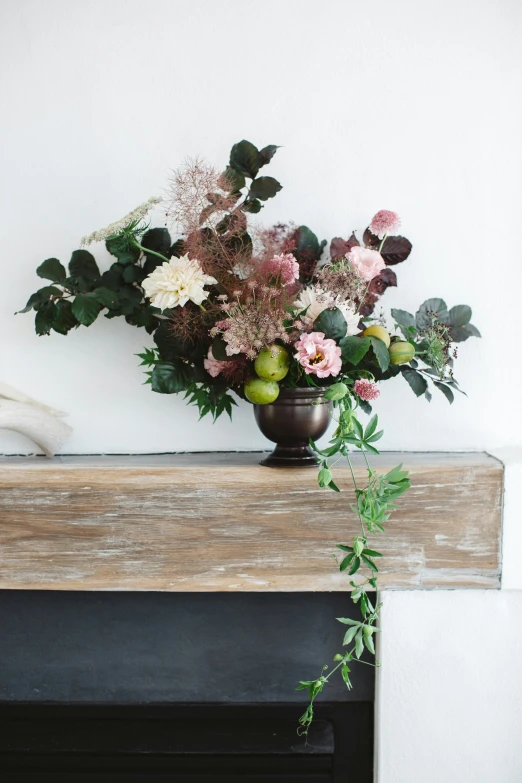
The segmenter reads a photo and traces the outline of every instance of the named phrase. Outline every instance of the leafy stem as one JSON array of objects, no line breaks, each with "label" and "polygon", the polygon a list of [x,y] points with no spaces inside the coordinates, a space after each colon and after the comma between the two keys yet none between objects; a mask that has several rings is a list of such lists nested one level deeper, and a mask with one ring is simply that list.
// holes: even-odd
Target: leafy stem
[{"label": "leafy stem", "polygon": [[[300,681],[298,689],[308,690],[309,704],[299,720],[299,734],[306,734],[314,718],[314,702],[334,673],[340,670],[342,678],[348,689],[352,688],[349,663],[353,661],[379,667],[378,661],[362,661],[364,650],[375,656],[374,635],[379,632],[378,624],[381,605],[375,604],[369,594],[378,590],[378,567],[375,561],[383,555],[368,546],[368,534],[375,534],[384,531],[384,525],[395,508],[394,501],[410,487],[408,472],[402,469],[402,464],[381,475],[372,468],[368,459],[368,454],[379,454],[375,444],[383,435],[383,431],[378,429],[378,418],[375,414],[364,427],[355,414],[359,405],[349,389],[349,379],[345,377],[346,383],[341,381],[331,386],[325,395],[332,403],[337,414],[338,425],[327,448],[321,451],[313,441],[309,443],[321,458],[318,478],[319,486],[339,492],[339,488],[334,481],[331,470],[341,456],[346,457],[353,484],[355,502],[350,505],[350,510],[359,518],[360,534],[354,536],[349,544],[338,544],[337,548],[344,554],[339,566],[340,571],[352,577],[357,575],[365,577],[357,582],[351,579],[349,583],[352,602],[359,606],[361,619],[337,618],[340,623],[348,626],[343,639],[343,646],[348,647],[350,652],[339,653],[333,658],[337,665],[325,676],[328,666],[324,665],[319,679],[308,681]],[[359,450],[363,456],[367,474],[366,487],[358,483],[350,455],[350,448]]]}]

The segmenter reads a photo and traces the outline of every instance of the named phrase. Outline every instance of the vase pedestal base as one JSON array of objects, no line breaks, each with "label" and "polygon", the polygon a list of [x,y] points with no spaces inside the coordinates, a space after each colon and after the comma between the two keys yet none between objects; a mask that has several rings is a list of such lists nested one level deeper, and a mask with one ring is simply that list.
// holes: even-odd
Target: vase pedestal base
[{"label": "vase pedestal base", "polygon": [[260,465],[268,467],[316,467],[319,463],[317,458],[309,445],[291,446],[277,445],[273,452],[260,461]]}]

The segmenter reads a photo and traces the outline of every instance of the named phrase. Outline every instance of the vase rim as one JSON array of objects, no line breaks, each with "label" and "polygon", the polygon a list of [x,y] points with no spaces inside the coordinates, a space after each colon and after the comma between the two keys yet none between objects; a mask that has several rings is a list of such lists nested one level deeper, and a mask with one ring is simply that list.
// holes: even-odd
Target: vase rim
[{"label": "vase rim", "polygon": [[279,397],[323,397],[328,387],[319,388],[313,387],[308,387],[304,388],[300,387],[291,388],[285,387],[281,387],[280,390]]}]

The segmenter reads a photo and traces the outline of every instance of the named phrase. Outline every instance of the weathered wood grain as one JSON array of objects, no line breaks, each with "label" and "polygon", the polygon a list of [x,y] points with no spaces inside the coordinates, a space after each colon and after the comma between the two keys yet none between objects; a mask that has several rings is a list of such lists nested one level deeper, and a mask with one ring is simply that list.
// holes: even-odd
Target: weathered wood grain
[{"label": "weathered wood grain", "polygon": [[[350,542],[359,525],[349,510],[350,494],[318,489],[314,469],[268,469],[258,465],[260,454],[196,454],[182,455],[37,458],[0,458],[0,589],[212,591],[286,591],[347,590],[348,578],[337,570],[335,544]],[[500,538],[503,471],[500,463],[485,454],[437,454],[387,453],[374,460],[379,468],[389,468],[402,461],[411,470],[412,488],[399,502],[399,507],[375,546],[385,554],[380,582],[383,587],[498,587],[500,583]],[[341,488],[351,486],[347,467],[336,471]],[[357,474],[363,478],[364,470],[358,462]]]}]

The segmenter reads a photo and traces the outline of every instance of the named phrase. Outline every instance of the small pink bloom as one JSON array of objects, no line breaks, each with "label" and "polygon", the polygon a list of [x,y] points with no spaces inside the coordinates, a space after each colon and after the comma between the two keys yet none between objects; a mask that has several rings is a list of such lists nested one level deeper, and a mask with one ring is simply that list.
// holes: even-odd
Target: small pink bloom
[{"label": "small pink bloom", "polygon": [[295,343],[295,348],[299,351],[294,356],[304,369],[307,374],[314,374],[321,378],[338,375],[341,369],[341,350],[334,340],[325,337],[324,333],[318,332],[301,334],[300,340]]},{"label": "small pink bloom", "polygon": [[299,265],[292,253],[288,253],[275,256],[264,263],[262,269],[264,273],[275,278],[279,277],[283,286],[289,284],[299,279]]},{"label": "small pink bloom", "polygon": [[365,379],[360,379],[355,382],[354,387],[354,391],[362,400],[371,401],[376,399],[380,396],[380,391],[375,383]]},{"label": "small pink bloom", "polygon": [[210,346],[207,356],[204,360],[204,369],[213,377],[217,377],[223,370],[227,366],[227,362],[221,361],[215,359],[212,353],[212,349]]},{"label": "small pink bloom", "polygon": [[401,224],[401,220],[397,213],[387,210],[381,210],[373,217],[369,227],[371,232],[380,239],[382,239],[387,235],[397,235],[399,232]]},{"label": "small pink bloom", "polygon": [[365,280],[370,281],[379,274],[382,270],[386,268],[385,262],[379,252],[358,246],[354,246],[345,256]]}]

